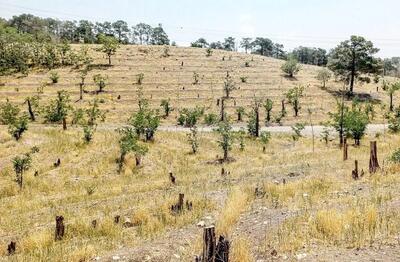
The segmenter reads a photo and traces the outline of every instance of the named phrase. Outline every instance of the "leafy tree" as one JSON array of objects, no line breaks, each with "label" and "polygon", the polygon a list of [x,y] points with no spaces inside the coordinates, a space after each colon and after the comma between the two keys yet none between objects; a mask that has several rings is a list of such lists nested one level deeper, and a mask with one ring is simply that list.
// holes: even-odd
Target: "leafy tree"
[{"label": "leafy tree", "polygon": [[229,38],[225,38],[223,43],[222,45],[225,50],[230,51],[234,51],[235,49],[235,38],[231,37],[227,37]]},{"label": "leafy tree", "polygon": [[237,89],[237,87],[232,77],[228,72],[227,74],[224,81],[224,86],[225,98],[229,98],[232,91]]},{"label": "leafy tree", "polygon": [[210,43],[210,46],[209,47],[213,49],[224,49],[224,48],[221,42],[219,41],[215,42]]},{"label": "leafy tree", "polygon": [[100,35],[99,38],[99,43],[103,45],[99,48],[96,50],[105,53],[108,57],[108,63],[111,67],[111,56],[113,56],[116,52],[119,47],[119,44],[118,40],[111,36]]},{"label": "leafy tree", "polygon": [[144,141],[148,141],[153,140],[156,131],[160,123],[160,118],[158,110],[153,110],[149,108],[148,101],[143,98],[142,90],[138,88],[138,95],[139,111],[132,115],[129,121],[132,126],[133,126],[138,138],[143,137]]},{"label": "leafy tree", "polygon": [[28,118],[26,115],[22,115],[22,116],[16,118],[16,120],[8,125],[8,130],[9,132],[15,139],[17,141],[21,138],[22,134],[27,130],[28,130]]},{"label": "leafy tree", "polygon": [[92,139],[95,132],[97,128],[98,121],[100,118],[103,122],[105,118],[105,112],[99,109],[98,100],[96,99],[91,103],[89,108],[85,110],[86,115],[86,119],[84,119],[77,122],[82,122],[82,120],[83,120],[82,126],[84,134],[84,141],[87,143],[91,142]]},{"label": "leafy tree", "polygon": [[299,116],[298,115],[299,110],[301,109],[300,104],[300,98],[304,96],[303,95],[304,87],[299,85],[291,89],[286,93],[286,97],[288,100],[288,101],[293,107],[295,113],[295,117]]},{"label": "leafy tree", "polygon": [[345,81],[351,85],[349,91],[352,95],[355,81],[361,74],[375,74],[380,71],[381,66],[379,60],[373,56],[380,50],[374,47],[373,43],[360,36],[351,36],[350,40],[343,41],[335,48],[331,51],[328,66],[336,75],[341,77]]},{"label": "leafy tree", "polygon": [[23,186],[23,180],[24,172],[28,170],[31,166],[32,159],[30,153],[27,153],[22,156],[17,156],[12,159],[13,167],[16,174],[16,181],[19,186],[20,190],[22,190]]},{"label": "leafy tree", "polygon": [[324,127],[324,128],[320,135],[322,140],[324,141],[326,145],[328,144],[330,135],[330,131],[328,127]]},{"label": "leafy tree", "polygon": [[149,25],[144,23],[140,23],[133,27],[133,35],[137,38],[140,45],[147,44],[149,44],[151,39],[153,28]]},{"label": "leafy tree", "polygon": [[68,114],[72,107],[70,105],[70,98],[67,92],[63,90],[57,92],[57,98],[50,101],[50,102],[44,109],[44,117],[46,122],[55,123],[61,122],[62,120],[63,125],[63,129],[66,130],[67,128],[66,123],[66,119],[68,115]]},{"label": "leafy tree", "polygon": [[264,154],[266,150],[266,146],[269,142],[271,138],[271,133],[267,131],[262,131],[260,134],[260,141],[262,142],[263,146],[263,152]]},{"label": "leafy tree", "polygon": [[151,44],[156,45],[169,45],[170,42],[168,36],[165,32],[161,24],[160,23],[157,27],[153,28],[151,37]]},{"label": "leafy tree", "polygon": [[199,144],[198,139],[198,133],[197,128],[198,127],[194,126],[190,128],[190,133],[187,134],[188,141],[192,149],[192,153],[195,155],[198,149]]},{"label": "leafy tree", "polygon": [[138,136],[134,129],[130,127],[123,127],[125,128],[118,129],[118,131],[120,135],[119,143],[120,149],[120,156],[118,161],[119,165],[118,168],[118,172],[121,172],[123,167],[126,155],[131,152],[135,154],[136,161],[136,165],[139,166],[141,163],[141,158],[147,153],[148,149],[147,147],[141,144],[140,144]]},{"label": "leafy tree", "polygon": [[228,121],[227,120],[219,123],[218,127],[214,130],[219,134],[220,138],[217,142],[223,151],[223,161],[227,161],[228,159],[228,155],[229,151],[231,151],[234,138],[234,134],[232,131],[232,127]]},{"label": "leafy tree", "polygon": [[88,71],[88,70],[89,69],[85,68],[79,71],[79,77],[81,81],[79,84],[80,90],[80,100],[84,99],[83,98],[83,94],[84,90],[85,81]]},{"label": "leafy tree", "polygon": [[360,141],[361,139],[365,134],[366,128],[369,122],[368,116],[364,112],[360,110],[358,106],[354,106],[351,111],[350,109],[346,114],[344,119],[345,133],[353,138],[355,142],[355,145],[360,145]]},{"label": "leafy tree", "polygon": [[330,71],[324,68],[322,69],[320,69],[317,74],[316,79],[322,82],[323,89],[324,88],[326,87],[326,82],[328,82],[332,75],[331,75]]},{"label": "leafy tree", "polygon": [[247,38],[242,38],[242,40],[240,44],[240,47],[244,48],[247,55],[249,49],[250,51],[252,48],[252,38],[246,37]]},{"label": "leafy tree", "polygon": [[245,147],[245,137],[246,133],[244,129],[242,127],[240,130],[236,132],[236,136],[239,142],[239,147],[240,151],[244,151]]},{"label": "leafy tree", "polygon": [[340,145],[344,144],[343,143],[343,138],[345,134],[345,117],[349,109],[344,103],[344,102],[343,98],[342,101],[337,101],[337,108],[336,112],[329,112],[330,118],[331,118],[330,125],[339,133],[339,137]]},{"label": "leafy tree", "polygon": [[243,115],[245,115],[245,111],[244,107],[240,107],[236,108],[237,117],[237,121],[240,122],[242,121]]},{"label": "leafy tree", "polygon": [[112,27],[117,37],[119,43],[128,43],[128,34],[130,31],[128,25],[125,21],[119,20],[113,23],[112,22]]},{"label": "leafy tree", "polygon": [[161,103],[160,106],[163,107],[164,111],[164,116],[166,119],[169,115],[169,113],[173,111],[173,109],[170,105],[170,99],[164,99],[160,101],[162,102]]},{"label": "leafy tree", "polygon": [[390,83],[385,82],[387,81],[383,81],[383,89],[388,95],[390,99],[389,109],[392,113],[394,108],[393,103],[393,96],[397,90],[398,91],[400,88],[400,82]]},{"label": "leafy tree", "polygon": [[206,56],[208,57],[212,56],[213,51],[212,48],[207,48],[206,51]]},{"label": "leafy tree", "polygon": [[300,71],[301,67],[295,59],[291,58],[290,58],[281,66],[281,70],[289,77],[293,77]]},{"label": "leafy tree", "polygon": [[303,129],[304,131],[305,125],[301,123],[296,123],[295,125],[291,126],[292,129],[294,133],[292,136],[293,141],[297,141],[301,136],[302,138],[302,134],[301,133]]},{"label": "leafy tree", "polygon": [[254,49],[254,53],[257,54],[271,57],[273,53],[274,46],[273,42],[269,39],[267,38],[257,37],[251,44],[251,45]]},{"label": "leafy tree", "polygon": [[184,108],[178,112],[180,112],[180,114],[178,118],[178,124],[187,127],[192,127],[196,125],[199,119],[204,113],[204,108],[203,108],[196,106],[197,107],[190,109]]},{"label": "leafy tree", "polygon": [[204,116],[204,122],[205,124],[211,126],[209,125],[213,125],[217,123],[218,123],[218,119],[217,115],[213,113],[209,113]]},{"label": "leafy tree", "polygon": [[205,41],[207,40],[203,38],[199,38],[199,39],[191,43],[191,47],[203,48],[207,48],[209,45],[207,41]]},{"label": "leafy tree", "polygon": [[273,102],[272,100],[268,98],[264,103],[264,105],[263,105],[265,109],[266,113],[266,117],[265,122],[268,123],[270,122],[271,118],[271,113],[273,106]]},{"label": "leafy tree", "polygon": [[0,105],[0,123],[6,125],[11,124],[15,122],[20,111],[21,110],[17,107],[19,106],[14,105],[7,100],[5,104]]},{"label": "leafy tree", "polygon": [[300,47],[294,49],[290,54],[290,56],[294,58],[298,61],[303,64],[308,64],[320,66],[324,66],[327,64],[328,60],[327,51],[323,49],[319,48],[305,47],[300,46]]},{"label": "leafy tree", "polygon": [[100,74],[97,74],[93,76],[93,80],[98,87],[99,88],[97,92],[99,93],[103,92],[105,87],[106,87],[106,81],[108,80],[108,76],[104,76]]}]

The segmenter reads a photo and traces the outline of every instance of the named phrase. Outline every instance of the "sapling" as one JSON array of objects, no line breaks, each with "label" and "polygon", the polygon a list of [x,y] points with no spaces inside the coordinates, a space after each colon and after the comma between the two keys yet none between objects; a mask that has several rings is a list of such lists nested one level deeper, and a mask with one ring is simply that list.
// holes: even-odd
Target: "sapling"
[{"label": "sapling", "polygon": [[300,140],[298,139],[302,137],[301,131],[302,133],[303,129],[304,131],[305,125],[301,123],[296,123],[295,125],[291,126],[292,129],[294,133],[292,136],[293,141],[295,141]]},{"label": "sapling", "polygon": [[58,72],[54,71],[51,71],[50,74],[50,79],[54,85],[55,84],[58,83],[59,77]]},{"label": "sapling", "polygon": [[100,74],[97,74],[93,76],[93,80],[98,87],[99,88],[97,92],[98,93],[99,93],[103,92],[105,87],[106,87],[106,82],[108,78],[108,76],[104,76]]},{"label": "sapling", "polygon": [[266,116],[265,121],[266,124],[270,123],[271,119],[271,113],[273,106],[273,102],[272,100],[268,98],[264,103],[264,105],[263,105],[266,112]]},{"label": "sapling", "polygon": [[288,100],[288,101],[293,107],[295,113],[295,117],[299,116],[298,115],[299,110],[301,109],[300,104],[300,98],[304,96],[303,95],[304,87],[299,85],[291,89],[286,93],[286,97]]},{"label": "sapling", "polygon": [[198,149],[199,144],[198,139],[198,133],[197,128],[198,127],[194,126],[190,128],[190,133],[187,134],[188,141],[192,149],[192,153],[195,155]]},{"label": "sapling", "polygon": [[260,134],[260,140],[263,145],[263,152],[264,154],[266,150],[266,146],[269,142],[271,138],[271,133],[267,131],[262,131]]},{"label": "sapling", "polygon": [[232,144],[234,139],[234,136],[232,131],[232,127],[227,119],[226,121],[220,122],[218,126],[215,130],[218,133],[220,137],[218,141],[217,142],[223,151],[223,157],[222,161],[227,161],[228,159],[228,155],[232,148]]}]

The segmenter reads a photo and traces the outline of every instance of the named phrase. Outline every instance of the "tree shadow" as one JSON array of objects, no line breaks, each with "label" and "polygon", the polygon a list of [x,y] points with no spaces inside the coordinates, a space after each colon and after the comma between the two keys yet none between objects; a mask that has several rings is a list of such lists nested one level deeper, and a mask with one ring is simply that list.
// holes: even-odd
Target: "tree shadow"
[{"label": "tree shadow", "polygon": [[283,77],[287,80],[290,81],[298,81],[298,79],[294,76],[290,77],[292,76],[284,75],[280,75]]},{"label": "tree shadow", "polygon": [[[346,101],[351,101],[355,99],[360,102],[364,103],[369,102],[374,104],[378,104],[382,102],[382,100],[376,97],[375,97],[368,93],[358,92],[353,92],[353,94],[349,94],[351,93],[345,91],[344,93],[344,97]],[[343,91],[339,90],[332,90],[328,88],[324,88],[320,87],[321,90],[325,91],[331,95],[336,98],[341,99],[343,95]]]}]

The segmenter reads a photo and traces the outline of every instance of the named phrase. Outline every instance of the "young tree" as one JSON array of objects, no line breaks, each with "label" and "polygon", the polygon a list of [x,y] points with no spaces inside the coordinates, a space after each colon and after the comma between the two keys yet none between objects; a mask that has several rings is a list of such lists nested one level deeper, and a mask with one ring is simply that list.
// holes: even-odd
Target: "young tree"
[{"label": "young tree", "polygon": [[354,106],[352,109],[347,112],[344,119],[345,133],[353,138],[357,147],[358,145],[359,147],[361,138],[365,135],[366,128],[369,122],[368,116],[361,110],[360,110],[359,106]]},{"label": "young tree", "polygon": [[344,103],[344,101],[343,96],[341,101],[337,101],[337,111],[332,113],[333,112],[329,112],[329,114],[331,119],[330,124],[339,134],[339,140],[340,146],[342,146],[345,133],[345,117],[349,109],[348,108]]},{"label": "young tree", "polygon": [[250,51],[252,48],[252,38],[246,37],[247,38],[242,38],[242,40],[240,44],[240,47],[244,48],[247,55],[249,49]]},{"label": "young tree", "polygon": [[240,122],[243,120],[243,115],[245,115],[245,111],[244,107],[240,106],[241,107],[236,108],[237,117],[237,121]]},{"label": "young tree", "polygon": [[400,88],[400,82],[390,83],[385,82],[387,81],[383,81],[383,89],[388,95],[390,99],[389,109],[392,113],[394,108],[393,103],[393,96],[397,90],[398,91]]},{"label": "young tree", "polygon": [[70,105],[70,98],[67,92],[63,90],[57,92],[57,98],[50,101],[50,102],[44,109],[44,113],[45,113],[44,117],[46,122],[55,123],[62,122],[63,126],[63,129],[66,130],[67,129],[66,120],[68,114],[72,107]]},{"label": "young tree", "polygon": [[99,107],[97,99],[95,99],[92,104],[91,102],[89,108],[85,110],[86,116],[86,118],[79,121],[79,119],[77,123],[80,123],[83,129],[84,135],[84,140],[86,143],[90,143],[97,128],[98,121],[100,118],[103,122],[105,118],[105,112],[100,110]]},{"label": "young tree", "polygon": [[237,89],[237,87],[233,79],[228,72],[225,78],[224,85],[225,98],[229,98],[232,91]]},{"label": "young tree", "polygon": [[239,142],[239,147],[240,151],[244,151],[245,147],[245,137],[246,133],[244,129],[242,127],[240,130],[236,132],[236,136]]},{"label": "young tree", "polygon": [[331,77],[331,73],[328,69],[322,68],[324,69],[320,69],[317,74],[316,79],[322,82],[322,85],[324,89],[326,86],[327,81],[328,82]]},{"label": "young tree", "polygon": [[251,136],[255,137],[259,137],[259,128],[260,130],[259,121],[259,109],[261,106],[261,101],[257,99],[255,99],[253,103],[252,110],[249,116],[249,118],[247,126],[248,132]]},{"label": "young tree", "polygon": [[298,115],[299,110],[301,109],[300,104],[300,98],[304,96],[303,95],[304,87],[300,85],[291,89],[286,93],[286,97],[288,100],[288,101],[293,107],[295,113],[295,117],[299,116]]},{"label": "young tree", "polygon": [[132,152],[135,154],[136,164],[138,167],[141,163],[141,158],[147,153],[148,149],[148,148],[143,145],[141,145],[139,141],[138,136],[133,128],[129,127],[123,127],[125,128],[118,129],[118,131],[120,135],[119,143],[120,149],[120,157],[118,161],[119,164],[118,169],[119,174],[122,170],[124,164],[125,158],[128,153]]},{"label": "young tree", "polygon": [[12,159],[12,161],[15,173],[16,173],[16,181],[19,186],[20,190],[22,190],[23,186],[23,176],[25,171],[29,170],[32,161],[30,153],[28,153],[21,156],[17,156]]},{"label": "young tree", "polygon": [[111,65],[111,56],[113,56],[116,52],[119,47],[119,43],[117,39],[111,36],[100,35],[99,38],[99,43],[103,45],[99,48],[96,50],[105,53],[108,57],[108,65],[112,66]]},{"label": "young tree", "polygon": [[373,43],[360,36],[351,36],[350,40],[343,41],[335,48],[331,51],[328,65],[329,69],[335,73],[335,75],[339,76],[346,82],[350,84],[349,91],[352,95],[355,81],[361,74],[375,74],[379,72],[381,65],[378,59],[373,56],[380,50],[374,47]]},{"label": "young tree", "polygon": [[1,105],[0,106],[0,124],[2,124],[6,125],[11,124],[15,122],[18,114],[19,114],[20,110],[17,106],[10,103],[8,99],[7,99],[6,103]]},{"label": "young tree", "polygon": [[191,47],[203,48],[207,48],[209,45],[207,41],[205,40],[207,39],[201,38],[200,38],[194,42],[191,43]]},{"label": "young tree", "polygon": [[263,153],[265,153],[266,149],[266,145],[267,145],[271,138],[271,133],[267,131],[262,131],[264,132],[261,132],[260,136],[260,140],[263,145]]},{"label": "young tree", "polygon": [[293,141],[297,141],[300,137],[302,137],[301,131],[302,133],[303,129],[304,131],[305,125],[301,123],[296,123],[295,125],[291,126],[292,129],[294,133],[292,136]]},{"label": "young tree", "polygon": [[198,133],[197,128],[198,127],[194,126],[190,128],[190,133],[187,134],[188,141],[192,149],[192,153],[195,155],[198,149],[199,144],[198,139]]},{"label": "young tree", "polygon": [[192,127],[197,124],[197,123],[199,119],[204,113],[204,108],[203,108],[196,106],[195,108],[191,109],[184,108],[178,112],[180,113],[180,114],[177,120],[178,124],[178,125],[182,125],[186,127]]},{"label": "young tree", "polygon": [[292,58],[289,58],[281,67],[281,69],[287,76],[292,78],[295,75],[300,71],[301,67],[298,63],[296,59]]},{"label": "young tree", "polygon": [[79,71],[79,77],[81,81],[79,84],[80,90],[80,100],[84,99],[83,98],[83,94],[84,90],[85,81],[88,71],[88,70],[89,69],[85,68]]},{"label": "young tree", "polygon": [[193,75],[193,85],[197,85],[199,82],[200,75],[196,72],[194,72]]},{"label": "young tree", "polygon": [[28,130],[28,118],[26,115],[22,115],[22,116],[16,118],[14,122],[9,124],[8,127],[8,132],[14,137],[16,141],[20,141],[19,140],[24,132],[27,130]]},{"label": "young tree", "polygon": [[231,149],[232,149],[232,145],[234,138],[233,132],[232,131],[232,127],[229,122],[229,121],[225,120],[227,121],[220,122],[218,126],[215,130],[220,136],[220,138],[217,142],[223,151],[223,161],[227,161],[228,159],[228,154]]},{"label": "young tree", "polygon": [[50,77],[49,77],[53,84],[54,84],[58,83],[59,77],[58,72],[54,71],[51,71],[50,73]]},{"label": "young tree", "polygon": [[268,100],[267,98],[263,105],[265,109],[266,113],[266,117],[265,122],[267,124],[270,122],[271,118],[271,113],[273,106],[273,102],[272,100],[268,98]]},{"label": "young tree", "polygon": [[160,101],[162,102],[161,103],[160,106],[163,107],[164,111],[164,116],[166,119],[169,115],[169,113],[173,111],[173,109],[170,105],[170,99],[164,99]]},{"label": "young tree", "polygon": [[108,76],[104,76],[100,74],[97,74],[93,76],[93,80],[98,87],[99,88],[97,92],[98,93],[99,93],[103,92],[105,87],[106,87],[106,81],[108,80]]}]

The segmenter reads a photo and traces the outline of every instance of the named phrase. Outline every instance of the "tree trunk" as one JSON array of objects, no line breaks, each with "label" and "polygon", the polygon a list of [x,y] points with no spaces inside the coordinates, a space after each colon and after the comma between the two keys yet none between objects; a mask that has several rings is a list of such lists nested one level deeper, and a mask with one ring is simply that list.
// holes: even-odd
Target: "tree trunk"
[{"label": "tree trunk", "polygon": [[111,67],[111,55],[108,56],[109,64]]},{"label": "tree trunk", "polygon": [[31,121],[35,122],[33,121],[35,121],[35,117],[34,113],[32,109],[31,103],[29,97],[27,100],[28,107],[28,111],[30,116]]},{"label": "tree trunk", "polygon": [[9,256],[15,254],[16,248],[16,242],[11,241],[7,248],[7,251]]},{"label": "tree trunk", "polygon": [[63,126],[63,130],[67,130],[67,126],[66,119],[67,118],[63,117],[62,122]]},{"label": "tree trunk", "polygon": [[136,166],[140,166],[141,164],[141,156],[139,155],[135,155],[135,158]]},{"label": "tree trunk", "polygon": [[255,110],[256,116],[256,121],[255,125],[256,137],[259,137],[259,110],[257,106]]},{"label": "tree trunk", "polygon": [[282,100],[281,103],[281,111],[282,117],[285,113],[285,100]]},{"label": "tree trunk", "polygon": [[357,180],[359,178],[358,169],[358,162],[359,161],[355,160],[355,168],[356,169],[352,170],[352,176],[354,180]]},{"label": "tree trunk", "polygon": [[122,170],[122,169],[124,162],[125,158],[125,154],[123,153],[121,153],[120,158],[118,162],[118,172],[119,174]]},{"label": "tree trunk", "polygon": [[224,108],[225,110],[224,105],[225,99],[223,98],[221,98],[221,113],[220,120],[223,121],[225,120],[225,115]]},{"label": "tree trunk", "polygon": [[224,149],[224,154],[223,159],[225,162],[228,158],[228,150],[226,149]]},{"label": "tree trunk", "polygon": [[298,115],[298,103],[297,98],[294,102],[294,105],[295,117],[299,116]]},{"label": "tree trunk", "polygon": [[346,161],[348,158],[348,147],[347,140],[345,137],[343,144],[343,161]]},{"label": "tree trunk", "polygon": [[240,122],[242,121],[242,116],[241,112],[238,112],[237,115],[237,121]]},{"label": "tree trunk", "polygon": [[85,84],[81,83],[80,84],[80,100],[84,99],[83,98],[83,85]]},{"label": "tree trunk", "polygon": [[355,63],[355,59],[356,59],[354,51],[352,53],[352,58],[353,56],[352,61],[351,71],[350,88],[350,94],[353,94],[353,90],[355,79],[355,70],[356,72]]},{"label": "tree trunk", "polygon": [[393,95],[391,92],[390,97],[390,109],[389,109],[392,113],[393,111]]},{"label": "tree trunk", "polygon": [[219,239],[216,249],[215,260],[215,262],[229,262],[229,252],[230,244],[228,240],[227,240],[222,236],[220,236]]}]

